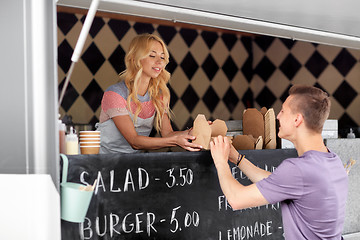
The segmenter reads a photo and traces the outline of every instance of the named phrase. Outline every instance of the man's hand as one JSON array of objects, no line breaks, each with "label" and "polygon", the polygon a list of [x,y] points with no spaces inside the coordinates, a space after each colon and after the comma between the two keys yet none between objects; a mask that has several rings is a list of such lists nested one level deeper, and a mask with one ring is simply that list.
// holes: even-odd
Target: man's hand
[{"label": "man's hand", "polygon": [[214,137],[212,141],[210,143],[211,154],[215,165],[217,167],[226,164],[227,167],[228,163],[228,161],[230,150],[230,143],[227,137],[224,137],[219,135],[218,137]]}]

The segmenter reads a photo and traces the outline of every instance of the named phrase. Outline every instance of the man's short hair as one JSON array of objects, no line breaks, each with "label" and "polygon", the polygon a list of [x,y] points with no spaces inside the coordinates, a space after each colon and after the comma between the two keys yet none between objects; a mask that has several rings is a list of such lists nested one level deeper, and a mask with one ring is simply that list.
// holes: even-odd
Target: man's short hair
[{"label": "man's short hair", "polygon": [[328,117],[330,112],[331,104],[330,99],[327,93],[318,88],[312,86],[298,85],[293,85],[289,90],[289,95],[294,97],[291,103],[291,108],[293,112],[301,113],[304,117],[305,125],[310,129],[321,134],[324,123]]}]

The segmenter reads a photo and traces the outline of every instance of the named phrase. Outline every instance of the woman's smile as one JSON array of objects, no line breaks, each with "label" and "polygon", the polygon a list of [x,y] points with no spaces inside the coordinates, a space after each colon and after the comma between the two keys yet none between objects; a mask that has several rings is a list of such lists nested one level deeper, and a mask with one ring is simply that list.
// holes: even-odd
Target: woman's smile
[{"label": "woman's smile", "polygon": [[161,73],[161,68],[159,67],[153,67],[154,70],[159,73],[160,71]]}]

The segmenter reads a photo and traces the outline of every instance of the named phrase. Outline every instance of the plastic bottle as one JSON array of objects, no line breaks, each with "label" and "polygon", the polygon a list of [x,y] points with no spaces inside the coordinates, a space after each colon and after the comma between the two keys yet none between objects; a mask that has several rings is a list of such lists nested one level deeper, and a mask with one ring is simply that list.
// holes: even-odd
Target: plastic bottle
[{"label": "plastic bottle", "polygon": [[69,134],[66,135],[66,154],[69,155],[74,155],[79,154],[78,138],[76,133],[72,126],[70,128]]},{"label": "plastic bottle", "polygon": [[347,134],[347,138],[355,138],[355,135],[352,129],[353,128],[350,128],[350,132]]},{"label": "plastic bottle", "polygon": [[66,152],[65,138],[66,126],[59,118],[58,122],[59,126],[59,152],[65,154]]}]

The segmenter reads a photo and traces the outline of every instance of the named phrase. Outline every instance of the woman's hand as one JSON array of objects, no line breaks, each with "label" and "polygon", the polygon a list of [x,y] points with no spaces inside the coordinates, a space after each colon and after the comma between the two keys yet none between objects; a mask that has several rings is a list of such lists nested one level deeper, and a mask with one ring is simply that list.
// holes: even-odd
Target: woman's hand
[{"label": "woman's hand", "polygon": [[230,147],[231,149],[230,143],[227,137],[224,137],[220,135],[218,137],[214,137],[212,141],[210,143],[210,147],[211,153],[214,163],[216,167],[226,164],[226,167],[228,164],[228,160],[230,152]]},{"label": "woman's hand", "polygon": [[175,134],[176,140],[176,144],[186,150],[191,151],[200,151],[202,148],[202,146],[198,144],[192,143],[196,138],[196,137],[189,134],[190,131],[188,130],[185,131],[177,132],[176,136]]}]

